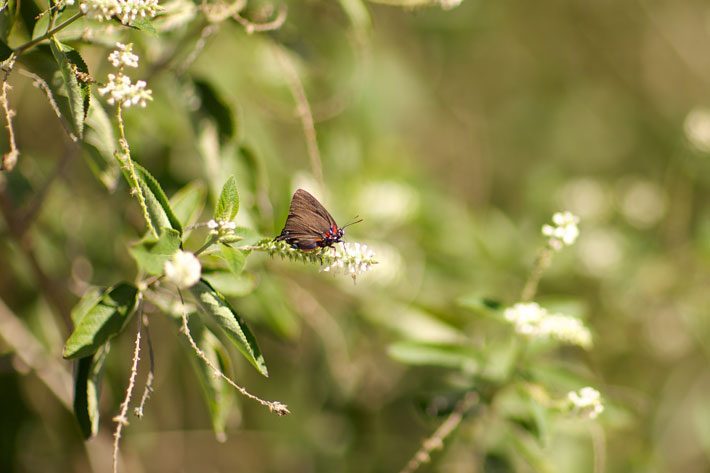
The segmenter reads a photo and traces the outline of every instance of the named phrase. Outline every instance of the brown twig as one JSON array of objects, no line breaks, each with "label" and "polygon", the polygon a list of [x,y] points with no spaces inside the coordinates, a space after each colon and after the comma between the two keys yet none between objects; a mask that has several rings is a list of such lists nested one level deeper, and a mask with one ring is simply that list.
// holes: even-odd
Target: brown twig
[{"label": "brown twig", "polygon": [[154,354],[149,327],[149,318],[144,314],[142,317],[143,321],[143,326],[145,330],[149,357],[149,370],[141,399],[138,407],[134,408],[134,412],[137,417],[142,418],[145,405],[150,396],[153,391],[153,386],[155,368],[154,359]]},{"label": "brown twig", "polygon": [[8,132],[8,136],[9,148],[8,152],[4,154],[0,163],[0,170],[11,171],[16,165],[19,155],[19,151],[16,144],[13,124],[11,119],[16,115],[15,111],[10,108],[7,93],[11,88],[7,81],[7,77],[9,72],[8,70],[2,82],[0,97],[0,106],[2,107],[6,123],[6,128]]},{"label": "brown twig", "polygon": [[281,4],[278,9],[277,13],[273,20],[262,22],[253,22],[241,16],[238,11],[232,15],[232,18],[245,28],[246,34],[251,34],[257,32],[264,32],[278,30],[284,23],[287,16],[287,9],[285,5]]}]

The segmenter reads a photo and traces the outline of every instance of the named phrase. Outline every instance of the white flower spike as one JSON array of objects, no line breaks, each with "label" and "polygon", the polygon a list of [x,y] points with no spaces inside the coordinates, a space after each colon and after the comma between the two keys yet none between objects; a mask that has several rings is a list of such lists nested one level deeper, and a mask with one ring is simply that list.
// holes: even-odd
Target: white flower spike
[{"label": "white flower spike", "polygon": [[518,303],[504,311],[504,318],[513,325],[517,333],[532,338],[551,338],[561,342],[581,347],[587,349],[592,346],[592,336],[590,331],[579,319],[562,314],[549,314],[547,310],[536,303]]},{"label": "white flower spike", "polygon": [[197,257],[192,253],[178,250],[164,266],[164,273],[167,280],[175,284],[182,289],[191,287],[199,281],[201,274],[201,266]]},{"label": "white flower spike", "polygon": [[549,245],[553,250],[560,251],[563,247],[573,245],[579,235],[579,227],[578,229],[579,217],[566,210],[565,212],[558,212],[553,215],[552,220],[554,225],[545,224],[542,228],[542,234],[548,238]]},{"label": "white flower spike", "polygon": [[125,44],[118,42],[116,44],[117,49],[110,54],[108,58],[114,67],[119,68],[124,66],[129,67],[137,68],[138,66],[139,57],[133,53],[133,43]]},{"label": "white flower spike", "polygon": [[118,18],[123,24],[128,25],[138,18],[154,18],[161,9],[157,0],[85,0],[80,3],[80,9],[87,17],[101,21],[107,21],[114,17]]}]

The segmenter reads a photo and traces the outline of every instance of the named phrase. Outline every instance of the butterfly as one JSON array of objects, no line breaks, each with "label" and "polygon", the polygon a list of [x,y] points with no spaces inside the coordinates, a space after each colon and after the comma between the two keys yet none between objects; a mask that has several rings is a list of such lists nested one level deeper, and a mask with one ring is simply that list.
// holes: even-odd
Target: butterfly
[{"label": "butterfly", "polygon": [[292,198],[288,216],[284,227],[279,236],[275,237],[275,241],[286,241],[291,247],[303,251],[309,251],[319,248],[331,247],[342,240],[345,227],[363,221],[359,219],[340,228],[331,215],[316,198],[303,189],[297,189]]}]

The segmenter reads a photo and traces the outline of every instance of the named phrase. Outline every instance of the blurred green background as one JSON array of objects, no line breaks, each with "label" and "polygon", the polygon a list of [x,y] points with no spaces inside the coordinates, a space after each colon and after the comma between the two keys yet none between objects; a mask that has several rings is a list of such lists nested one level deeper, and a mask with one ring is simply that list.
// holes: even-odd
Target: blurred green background
[{"label": "blurred green background", "polygon": [[[359,214],[365,221],[348,229],[348,240],[371,244],[382,263],[354,284],[347,277],[322,274],[313,267],[252,254],[243,279],[231,283],[235,307],[252,325],[270,369],[266,380],[235,356],[236,379],[258,395],[288,403],[293,415],[279,419],[249,401],[237,397],[224,444],[216,441],[187,352],[174,323],[158,313],[150,316],[156,367],[155,389],[142,420],[132,419],[121,443],[126,472],[397,472],[441,421],[426,408],[461,391],[461,368],[409,366],[392,357],[391,344],[409,340],[438,341],[461,337],[485,347],[491,323],[457,305],[459,297],[474,294],[514,304],[544,240],[538,231],[556,210],[569,210],[582,217],[578,244],[558,254],[540,284],[539,301],[565,306],[585,319],[595,335],[595,348],[586,354],[561,352],[558,357],[586,366],[587,379],[604,394],[608,410],[594,423],[557,422],[541,451],[553,472],[710,472],[710,258],[710,7],[705,1],[507,1],[465,0],[456,9],[407,9],[366,3],[370,17],[345,14],[360,2],[313,0],[288,2],[288,19],[277,32],[248,35],[237,23],[222,24],[188,72],[212,85],[231,107],[239,138],[221,144],[209,127],[195,124],[188,93],[175,70],[150,68],[189,26],[178,27],[158,37],[132,32],[143,66],[134,76],[147,79],[156,99],[145,109],[125,112],[133,157],[156,176],[169,195],[196,179],[215,191],[230,173],[237,174],[242,200],[239,222],[272,236],[281,230],[293,189],[305,186],[318,194],[341,225]],[[126,247],[143,233],[141,215],[122,182],[114,192],[107,192],[66,137],[40,91],[17,73],[10,79],[20,159],[17,170],[0,176],[0,298],[62,367],[61,347],[69,332],[68,311],[88,285],[107,285],[136,276]],[[127,382],[133,338],[126,334],[113,345],[101,401],[101,435],[84,445],[72,415],[3,341],[0,324],[0,472],[109,471],[112,422]],[[422,472],[538,471],[524,455],[503,461],[487,453],[496,436],[474,419],[464,425]],[[321,189],[311,169],[304,135],[276,48],[283,48],[303,82],[315,120],[325,185]],[[8,223],[45,191],[43,205],[25,233],[18,238]],[[100,39],[79,49],[97,78],[108,72]],[[269,5],[250,3],[250,15]]]}]

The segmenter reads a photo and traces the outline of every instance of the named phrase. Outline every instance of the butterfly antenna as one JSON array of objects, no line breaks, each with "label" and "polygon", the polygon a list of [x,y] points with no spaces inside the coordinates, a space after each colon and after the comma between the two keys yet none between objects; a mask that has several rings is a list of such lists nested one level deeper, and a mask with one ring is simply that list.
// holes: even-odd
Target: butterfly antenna
[{"label": "butterfly antenna", "polygon": [[341,227],[341,229],[343,229],[349,226],[359,223],[363,221],[364,220],[358,217],[360,216],[356,216],[354,221],[351,222]]}]

